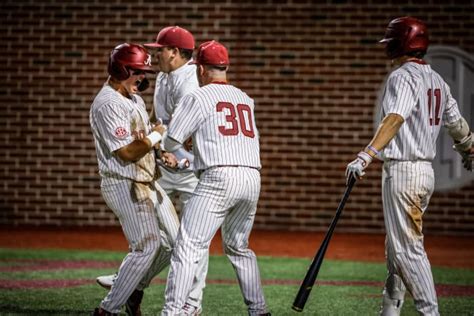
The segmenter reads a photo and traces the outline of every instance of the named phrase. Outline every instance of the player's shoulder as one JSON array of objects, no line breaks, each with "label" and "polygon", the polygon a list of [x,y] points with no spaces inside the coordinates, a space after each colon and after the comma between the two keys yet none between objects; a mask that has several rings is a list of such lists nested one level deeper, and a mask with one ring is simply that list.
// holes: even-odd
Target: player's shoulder
[{"label": "player's shoulder", "polygon": [[173,82],[181,82],[194,81],[197,83],[196,65],[187,63],[170,73],[170,77]]},{"label": "player's shoulder", "polygon": [[133,94],[133,98],[135,99],[135,102],[141,104],[141,105],[145,103],[143,97],[139,94]]},{"label": "player's shoulder", "polygon": [[235,86],[231,84],[227,84],[229,85],[226,85],[229,92],[236,96],[238,98],[244,99],[246,103],[250,103],[248,102],[254,103],[253,98],[252,98],[244,91],[242,89]]},{"label": "player's shoulder", "polygon": [[215,98],[222,98],[224,95],[228,97],[231,96],[242,98],[242,97],[251,99],[246,92],[235,86],[230,84],[223,84],[220,83],[216,84],[208,84],[200,87],[196,89],[187,95],[187,97],[191,97],[196,99],[200,99],[205,100],[203,99],[211,100]]},{"label": "player's shoulder", "polygon": [[430,66],[429,65],[429,69],[430,73],[435,80],[445,83],[445,81],[443,77],[435,70]]},{"label": "player's shoulder", "polygon": [[197,105],[201,104],[205,104],[207,100],[212,100],[215,96],[215,95],[210,88],[209,90],[209,85],[204,85],[206,86],[196,87],[197,88],[191,90],[187,93],[181,98],[180,103],[191,103]]},{"label": "player's shoulder", "polygon": [[404,63],[399,67],[393,70],[390,74],[388,78],[389,82],[401,82],[399,81],[406,82],[415,83],[420,81],[423,77],[422,70],[417,63]]},{"label": "player's shoulder", "polygon": [[124,97],[114,89],[107,85],[105,85],[99,92],[95,98],[92,104],[91,108],[91,112],[100,113],[105,116],[110,115],[117,112],[122,113],[123,111],[127,111],[127,107],[128,103],[124,101]]},{"label": "player's shoulder", "polygon": [[194,65],[185,64],[174,72],[172,76],[170,76],[172,83],[173,89],[177,91],[182,95],[184,95],[199,87],[199,83],[197,77],[196,70],[196,66]]},{"label": "player's shoulder", "polygon": [[95,97],[92,103],[92,108],[96,108],[97,109],[101,108],[106,105],[112,103],[119,103],[120,97],[116,90],[113,89],[113,88],[106,84],[100,90]]}]

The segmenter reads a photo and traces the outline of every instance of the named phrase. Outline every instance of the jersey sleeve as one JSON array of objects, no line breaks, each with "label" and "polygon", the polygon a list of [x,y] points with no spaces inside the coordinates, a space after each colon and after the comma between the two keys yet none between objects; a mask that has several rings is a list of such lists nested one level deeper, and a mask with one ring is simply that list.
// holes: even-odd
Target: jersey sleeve
[{"label": "jersey sleeve", "polygon": [[161,119],[166,125],[170,121],[171,117],[166,110],[164,103],[166,99],[166,95],[167,91],[164,87],[166,87],[167,83],[162,83],[168,79],[162,72],[156,78],[154,94],[153,103],[154,113],[156,119]]},{"label": "jersey sleeve", "polygon": [[196,78],[196,75],[192,75],[187,77],[179,84],[177,89],[174,91],[173,98],[173,114],[176,110],[176,108],[181,100],[184,96],[190,93],[199,87],[199,84]]},{"label": "jersey sleeve", "polygon": [[107,146],[110,152],[113,152],[133,142],[133,137],[130,128],[130,115],[126,108],[118,104],[108,103],[103,105],[97,115],[97,125],[101,136],[104,142]]},{"label": "jersey sleeve", "polygon": [[457,121],[461,118],[461,116],[457,102],[453,97],[451,94],[449,86],[446,83],[445,87],[446,101],[446,106],[445,110],[443,114],[443,125],[453,123]]},{"label": "jersey sleeve", "polygon": [[414,79],[402,73],[398,73],[398,74],[390,76],[387,81],[382,105],[384,114],[387,115],[391,113],[397,114],[401,116],[405,119],[410,115],[417,103],[417,95],[416,86]]},{"label": "jersey sleeve", "polygon": [[182,143],[192,135],[198,128],[201,123],[204,119],[201,106],[195,96],[189,94],[182,98],[182,99],[179,103],[172,119],[170,123],[167,136],[175,140],[180,143]]}]

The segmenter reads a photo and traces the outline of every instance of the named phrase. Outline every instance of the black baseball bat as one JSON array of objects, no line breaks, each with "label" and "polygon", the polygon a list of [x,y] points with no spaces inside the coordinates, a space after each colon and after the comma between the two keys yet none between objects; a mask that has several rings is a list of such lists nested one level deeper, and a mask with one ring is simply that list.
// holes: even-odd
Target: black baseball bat
[{"label": "black baseball bat", "polygon": [[335,215],[333,219],[322,243],[307,272],[305,277],[300,287],[296,297],[292,306],[292,309],[299,312],[302,312],[315,282],[318,274],[334,230],[338,221],[341,216],[344,206],[356,181],[355,177],[351,177],[348,182],[346,189],[338,207]]}]

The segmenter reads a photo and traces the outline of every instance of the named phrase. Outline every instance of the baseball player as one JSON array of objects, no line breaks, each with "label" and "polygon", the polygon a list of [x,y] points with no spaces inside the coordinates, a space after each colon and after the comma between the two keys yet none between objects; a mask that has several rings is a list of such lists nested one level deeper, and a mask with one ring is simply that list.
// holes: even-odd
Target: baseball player
[{"label": "baseball player", "polygon": [[143,99],[136,93],[146,89],[149,84],[144,73],[155,73],[151,67],[151,57],[143,46],[125,43],[116,47],[110,54],[108,68],[109,78],[93,101],[90,112],[90,122],[95,144],[101,181],[101,192],[105,201],[119,219],[125,236],[129,244],[130,251],[121,264],[116,280],[107,295],[92,315],[117,315],[125,303],[128,315],[140,315],[140,304],[143,294],[143,290],[149,283],[153,276],[169,264],[170,256],[179,225],[178,218],[171,201],[162,188],[158,185],[155,158],[153,147],[160,142],[164,129],[161,125],[152,129]]},{"label": "baseball player", "polygon": [[[172,26],[164,28],[160,31],[155,42],[144,45],[151,49],[156,49],[156,56],[160,71],[157,77],[154,95],[154,103],[153,112],[151,116],[152,121],[156,121],[160,122],[166,126],[169,124],[177,105],[183,96],[199,87],[199,85],[196,74],[196,66],[188,63],[192,58],[195,42],[192,34],[187,30],[178,26]],[[182,147],[173,153],[179,160],[186,159],[190,162],[187,168],[171,168],[165,165],[161,164],[159,166],[162,176],[159,181],[164,190],[171,196],[179,194],[180,201],[184,204],[188,201],[197,184],[198,180],[194,174],[192,163],[194,158],[193,154]]]},{"label": "baseball player", "polygon": [[[179,101],[185,95],[199,87],[196,72],[196,65],[188,63],[192,58],[195,43],[193,35],[187,30],[178,26],[171,26],[162,29],[158,34],[155,42],[144,44],[147,48],[156,49],[156,55],[160,71],[157,77],[154,95],[154,105],[151,117],[151,122],[161,122],[164,126],[168,125]],[[160,159],[157,160],[161,175],[158,181],[159,184],[171,198],[177,194],[183,206],[188,201],[197,184],[198,180],[193,171],[193,164],[194,156],[184,148],[180,148],[170,155],[162,150],[163,157],[175,156],[180,161],[187,161],[188,163],[185,167],[179,168],[170,167]],[[208,255],[201,261],[196,278],[196,283],[188,299],[186,308],[190,314],[201,312],[202,293],[205,286],[205,276],[208,264]],[[97,282],[102,286],[108,288],[112,285],[116,276],[111,275],[98,277]]]},{"label": "baseball player", "polygon": [[[151,119],[160,122],[166,126],[170,123],[179,101],[187,94],[199,87],[196,72],[196,66],[190,63],[195,46],[195,41],[191,32],[179,26],[170,26],[162,29],[158,34],[155,42],[144,45],[151,49],[156,49],[156,56],[160,72],[157,77],[154,94],[154,105]],[[178,194],[182,209],[188,201],[197,186],[198,180],[193,171],[194,154],[182,147],[171,153],[180,161],[185,161],[189,162],[185,168],[172,168],[160,162],[159,166],[162,177],[159,180],[160,185],[171,198]],[[200,262],[197,270],[195,282],[184,307],[187,313],[199,315],[202,309],[202,297],[208,265],[208,254]]]},{"label": "baseball player", "polygon": [[250,315],[268,315],[255,254],[248,247],[248,240],[254,221],[260,190],[260,174],[259,137],[254,118],[254,101],[239,89],[227,83],[226,76],[229,60],[226,48],[218,42],[210,41],[199,45],[196,62],[199,80],[201,87],[186,95],[178,105],[170,123],[165,143],[165,149],[172,152],[180,148],[188,138],[192,136],[194,157],[194,168],[199,176],[199,182],[191,198],[184,207],[178,236],[172,258],[165,295],[165,305],[161,315],[181,315],[199,264],[207,254],[210,243],[217,230],[221,227],[224,249],[236,272],[241,290]]},{"label": "baseball player", "polygon": [[356,159],[347,165],[346,178],[354,176],[359,179],[364,175],[364,171],[376,155],[384,160],[382,180],[383,206],[386,234],[386,254],[388,273],[384,288],[381,315],[399,315],[404,299],[406,288],[412,294],[417,311],[422,315],[439,315],[437,298],[429,261],[423,245],[422,218],[434,189],[434,173],[432,167],[432,161],[436,153],[436,142],[441,126],[445,127],[454,141],[454,149],[462,155],[467,170],[472,170],[472,161],[469,155],[472,144],[472,134],[466,121],[462,116],[446,82],[423,59],[429,44],[428,33],[425,23],[413,17],[400,17],[389,22],[384,38],[380,42],[385,44],[385,50],[393,65],[398,67],[388,76],[382,102],[382,120],[373,138],[366,148],[358,154]]}]

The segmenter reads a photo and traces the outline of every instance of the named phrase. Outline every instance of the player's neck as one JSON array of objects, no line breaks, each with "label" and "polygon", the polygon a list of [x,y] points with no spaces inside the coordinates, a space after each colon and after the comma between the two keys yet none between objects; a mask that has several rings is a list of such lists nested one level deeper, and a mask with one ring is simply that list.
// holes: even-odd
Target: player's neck
[{"label": "player's neck", "polygon": [[182,58],[176,58],[171,62],[170,69],[170,73],[180,68],[186,64],[187,62],[188,64],[188,60],[186,60]]},{"label": "player's neck", "polygon": [[411,56],[402,56],[391,61],[394,66],[399,66],[404,64],[405,63],[410,62],[414,62],[420,64],[426,64],[426,62],[422,59]]},{"label": "player's neck", "polygon": [[204,77],[204,84],[213,84],[211,83],[227,84],[227,78],[226,73],[222,71],[217,71],[211,70],[205,73],[207,74]]},{"label": "player's neck", "polygon": [[123,85],[118,81],[112,78],[109,78],[107,83],[115,90],[122,95],[127,98],[131,99],[131,97],[130,95]]}]

